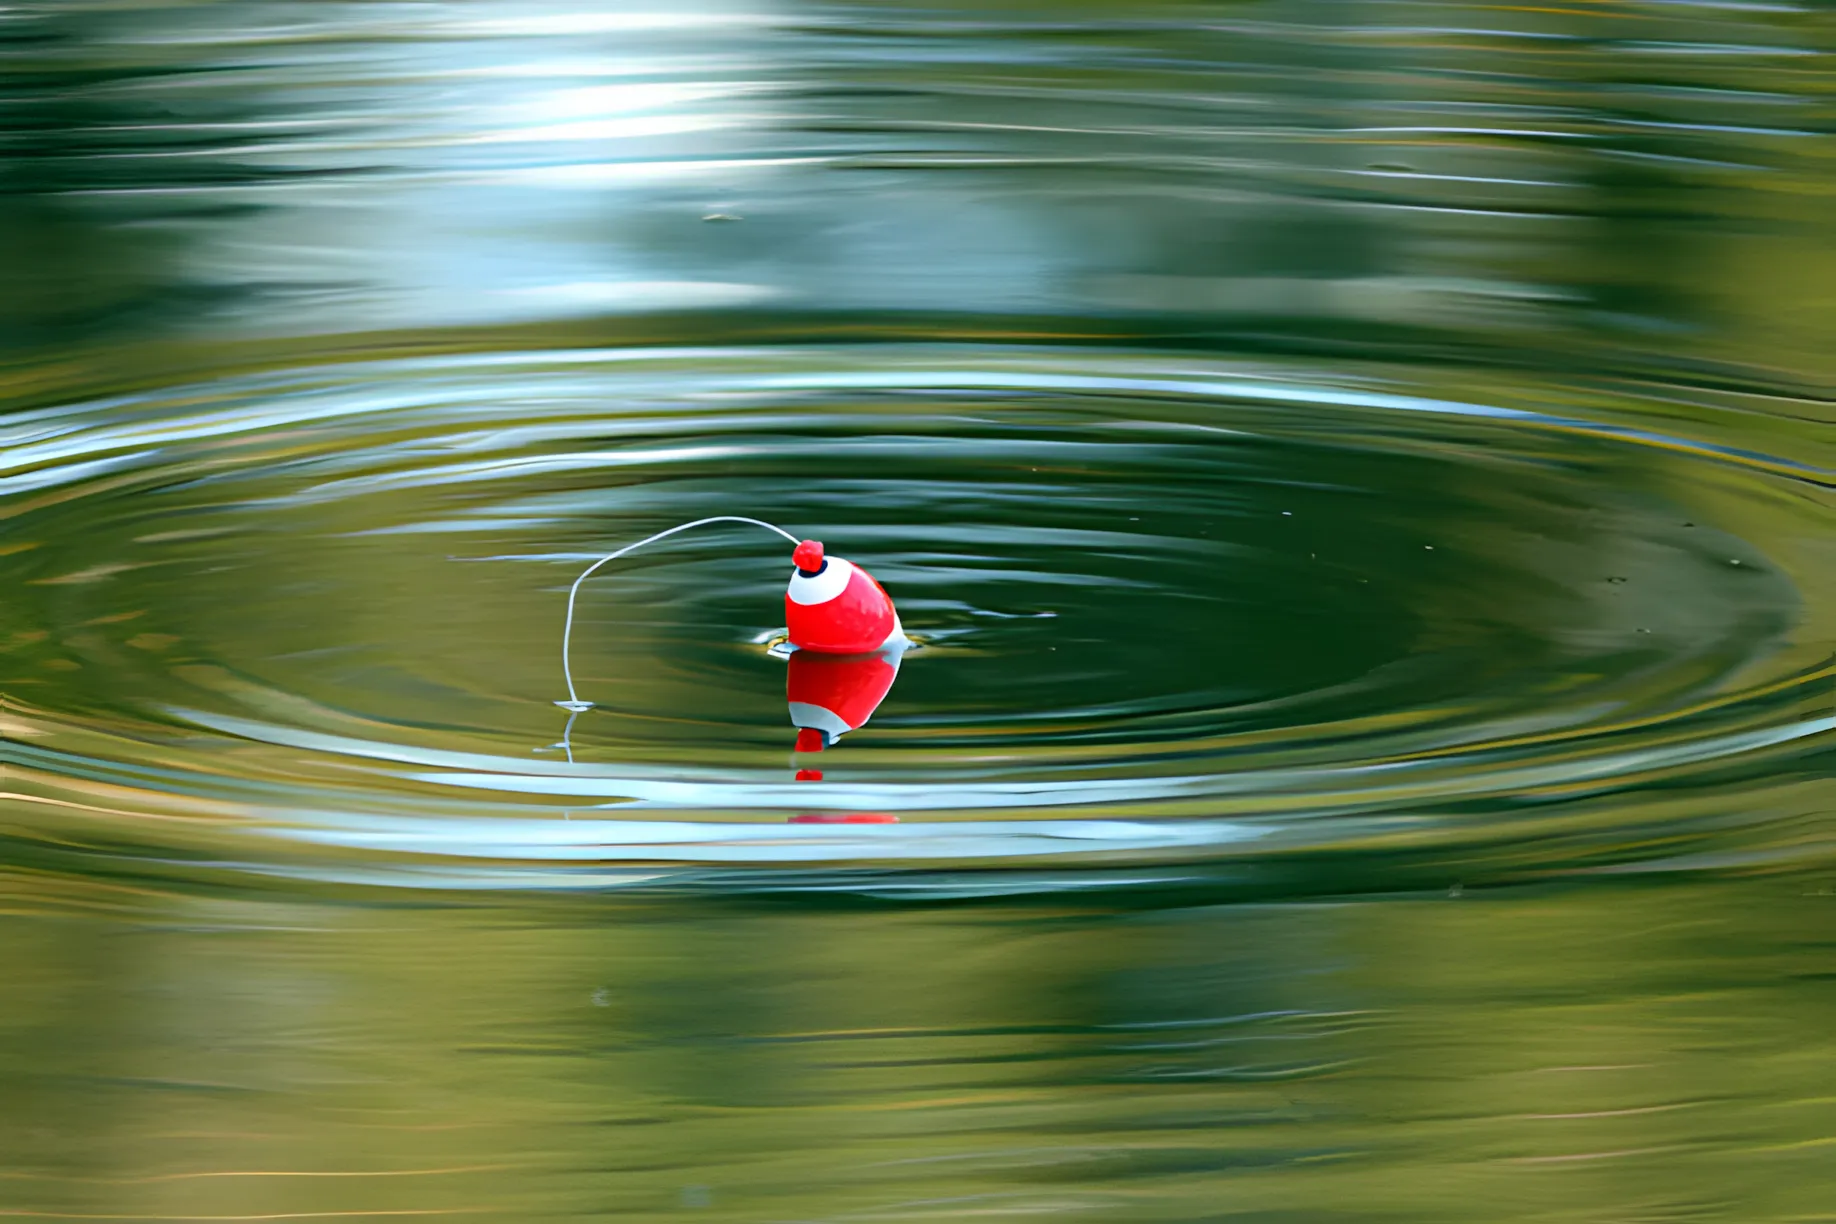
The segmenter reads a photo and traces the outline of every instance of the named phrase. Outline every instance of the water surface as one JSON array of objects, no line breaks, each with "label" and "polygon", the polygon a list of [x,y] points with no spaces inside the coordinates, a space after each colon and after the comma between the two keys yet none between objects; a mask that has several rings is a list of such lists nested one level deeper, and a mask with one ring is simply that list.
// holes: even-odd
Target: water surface
[{"label": "water surface", "polygon": [[[7,903],[0,949],[0,1213],[48,1220],[705,1214],[754,1221],[1064,1214],[1123,1220],[1812,1220],[1828,1210],[1836,514],[1832,515],[1830,26],[1812,6],[1663,4],[1568,7],[1309,1],[979,6],[65,3],[0,11],[0,871]],[[787,545],[733,524],[676,537],[606,569],[583,592],[572,664],[591,709],[570,718],[558,647],[567,586],[596,557],[677,522],[722,513],[766,518],[872,570],[919,641],[873,720],[817,759],[793,754],[779,634]]]}]

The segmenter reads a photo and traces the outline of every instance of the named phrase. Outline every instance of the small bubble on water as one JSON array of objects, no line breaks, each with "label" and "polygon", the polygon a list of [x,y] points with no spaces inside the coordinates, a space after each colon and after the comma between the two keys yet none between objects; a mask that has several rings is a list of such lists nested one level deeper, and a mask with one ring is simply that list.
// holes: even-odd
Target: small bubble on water
[{"label": "small bubble on water", "polygon": [[1609,576],[1604,580],[1610,584],[1622,584],[1626,582],[1627,578],[1623,576]]}]

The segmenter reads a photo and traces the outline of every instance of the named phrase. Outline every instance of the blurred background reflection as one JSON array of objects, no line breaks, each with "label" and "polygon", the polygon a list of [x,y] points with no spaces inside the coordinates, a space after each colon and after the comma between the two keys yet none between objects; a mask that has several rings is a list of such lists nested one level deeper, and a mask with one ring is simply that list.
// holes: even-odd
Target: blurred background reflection
[{"label": "blurred background reflection", "polygon": [[1009,325],[1434,354],[1483,351],[1488,359],[1739,367],[1787,384],[1825,385],[1830,282],[1828,16],[1812,6],[1648,3],[1543,6],[1315,0],[938,5],[783,3],[113,3],[12,6],[0,28],[6,76],[6,331],[16,344],[105,335],[275,336],[703,311],[848,332],[866,316],[886,327],[956,330]]}]

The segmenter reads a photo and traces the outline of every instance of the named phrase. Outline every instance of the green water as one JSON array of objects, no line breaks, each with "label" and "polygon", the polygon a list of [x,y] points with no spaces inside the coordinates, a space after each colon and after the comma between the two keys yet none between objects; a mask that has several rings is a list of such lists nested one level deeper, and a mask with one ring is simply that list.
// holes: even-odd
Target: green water
[{"label": "green water", "polygon": [[[1836,208],[1829,14],[1794,4],[1067,3],[1014,5],[57,2],[0,9],[0,1093],[0,1218],[118,1220],[676,1217],[777,1221],[1045,1216],[1123,1221],[1814,1221],[1836,1218],[1835,515],[1831,498]],[[568,585],[594,559],[676,522],[734,513],[770,520],[872,570],[917,642],[873,718],[821,755],[795,754],[781,639],[788,545],[734,523],[677,536],[605,569],[582,591],[571,662],[587,710],[569,714],[559,644]]]},{"label": "green water", "polygon": [[433,907],[367,900],[161,898],[71,883],[9,922],[0,962],[9,984],[0,1044],[9,1207],[44,1218],[212,1219],[417,1212],[508,1219],[694,1215],[733,1220],[917,1219],[1034,1216],[1127,1220],[1817,1220],[1828,1214],[1835,1102],[1831,890],[1795,880],[1593,881],[1549,887],[1124,909],[1071,901],[965,909],[763,907],[582,898],[539,906]]}]

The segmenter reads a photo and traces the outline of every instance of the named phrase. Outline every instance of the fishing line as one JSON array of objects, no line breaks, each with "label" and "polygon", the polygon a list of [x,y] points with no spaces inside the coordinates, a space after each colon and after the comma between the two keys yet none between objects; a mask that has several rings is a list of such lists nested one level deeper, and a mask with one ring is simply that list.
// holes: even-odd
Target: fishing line
[{"label": "fishing line", "polygon": [[772,531],[788,540],[795,546],[801,543],[797,537],[771,523],[743,516],[722,515],[703,518],[675,526],[623,547],[597,561],[580,574],[571,586],[568,598],[562,645],[562,663],[569,699],[554,702],[559,706],[577,713],[593,707],[593,703],[578,698],[571,670],[570,655],[571,634],[574,623],[576,600],[581,585],[604,565],[644,546],[689,529],[715,523],[730,522],[749,524]]}]

